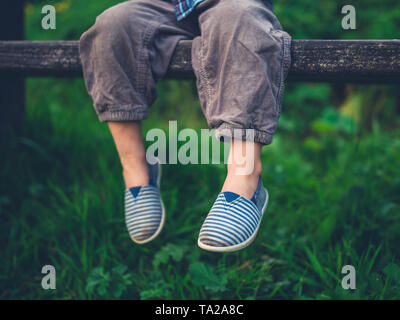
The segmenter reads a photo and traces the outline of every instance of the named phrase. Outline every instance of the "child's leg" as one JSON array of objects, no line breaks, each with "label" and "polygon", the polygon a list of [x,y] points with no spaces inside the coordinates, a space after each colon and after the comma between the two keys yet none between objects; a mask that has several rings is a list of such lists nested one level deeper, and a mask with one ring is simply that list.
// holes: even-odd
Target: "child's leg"
[{"label": "child's leg", "polygon": [[[262,165],[260,157],[262,144],[244,140],[239,140],[233,139],[230,150],[229,158],[231,159],[227,166],[227,176],[221,191],[222,192],[228,191],[236,193],[250,199],[253,195],[257,187],[262,169]],[[242,157],[234,156],[240,153],[243,157],[243,162],[241,158]]]},{"label": "child's leg", "polygon": [[157,97],[156,82],[164,77],[176,46],[180,40],[193,38],[198,32],[197,21],[187,19],[183,22],[177,23],[173,3],[159,0],[132,0],[124,2],[107,10],[96,19],[96,23],[80,39],[80,55],[87,89],[94,101],[94,106],[100,121],[107,122],[114,139],[122,165],[125,184],[125,218],[127,229],[133,241],[142,244],[153,240],[162,229],[165,219],[165,212],[159,190],[160,168],[156,165],[149,166],[146,161],[140,122],[148,116],[149,108]]},{"label": "child's leg", "polygon": [[129,189],[133,187],[148,185],[149,183],[149,178],[148,165],[146,159],[146,154],[142,136],[141,125],[140,121],[132,121],[128,122],[108,122],[109,128],[114,139],[121,163],[123,171],[123,175],[125,183],[125,188]]},{"label": "child's leg", "polygon": [[[212,251],[223,252],[239,250],[250,244],[255,238],[268,202],[268,191],[264,188],[260,178],[261,168],[260,154],[262,145],[270,144],[276,128],[281,107],[283,92],[283,82],[289,68],[290,58],[290,36],[283,31],[270,6],[258,0],[206,0],[198,9],[201,34],[193,40],[192,61],[197,80],[197,84],[201,105],[210,127],[216,130],[216,135],[228,140],[233,140],[230,155],[243,151],[245,163],[240,165],[240,157],[233,157],[232,163],[228,165],[228,173],[222,191],[218,196],[204,222],[199,235],[198,243],[201,248]],[[251,171],[239,174],[239,170],[250,164]]]},{"label": "child's leg", "polygon": [[[276,127],[281,108],[284,79],[288,71],[290,63],[290,37],[281,27],[270,6],[258,0],[243,0],[239,1],[217,0],[206,0],[199,5],[197,10],[201,34],[193,40],[192,57],[193,68],[197,78],[197,84],[201,105],[210,127],[216,130],[216,134],[220,137],[246,139],[246,129],[253,129],[254,139],[248,140],[256,143],[255,152],[248,155],[257,165],[259,161],[260,145],[266,145],[271,143]],[[238,187],[232,181],[239,181],[250,177],[237,177],[230,174],[233,170],[228,170],[228,175],[224,190],[228,188],[236,188],[243,193],[250,192]],[[254,169],[259,170],[258,164]]]},{"label": "child's leg", "polygon": [[157,0],[132,0],[124,2],[109,9],[96,18],[96,23],[82,35],[80,42],[80,53],[86,85],[89,93],[93,99],[95,109],[100,121],[109,123],[109,127],[113,136],[121,161],[126,188],[148,184],[148,169],[145,160],[145,152],[142,138],[140,121],[148,117],[149,108],[155,100],[157,95],[156,82],[162,78],[167,71],[170,60],[177,44],[180,40],[193,38],[198,32],[197,20],[186,19],[181,22],[177,22],[172,2]]}]

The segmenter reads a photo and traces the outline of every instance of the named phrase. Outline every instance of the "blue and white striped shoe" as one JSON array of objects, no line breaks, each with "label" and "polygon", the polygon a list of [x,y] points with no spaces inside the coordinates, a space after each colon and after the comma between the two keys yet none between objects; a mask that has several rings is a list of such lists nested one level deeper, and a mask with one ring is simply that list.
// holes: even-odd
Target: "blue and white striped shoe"
[{"label": "blue and white striped shoe", "polygon": [[130,236],[133,241],[139,244],[144,244],[154,239],[159,234],[163,227],[165,219],[165,211],[159,190],[161,174],[161,165],[158,163],[154,165],[149,165],[150,184],[148,185],[131,188],[125,191],[125,218],[128,231]]},{"label": "blue and white striped shoe", "polygon": [[242,249],[252,243],[255,238],[268,202],[268,191],[264,188],[260,177],[256,192],[251,200],[232,192],[221,192],[218,196],[203,224],[198,239],[198,246],[204,250],[216,252],[229,252]]}]

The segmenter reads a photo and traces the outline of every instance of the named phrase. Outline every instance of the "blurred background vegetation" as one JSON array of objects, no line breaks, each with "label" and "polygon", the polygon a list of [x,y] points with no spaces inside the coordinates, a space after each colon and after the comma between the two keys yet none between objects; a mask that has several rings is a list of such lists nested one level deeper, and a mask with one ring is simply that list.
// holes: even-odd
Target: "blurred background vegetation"
[{"label": "blurred background vegetation", "polygon": [[[225,168],[221,165],[165,165],[162,192],[168,215],[165,228],[157,240],[143,247],[132,243],[125,229],[123,207],[123,184],[119,161],[106,125],[99,123],[82,79],[27,79],[26,114],[22,136],[13,142],[18,151],[14,156],[2,155],[0,197],[0,299],[90,299],[95,298],[154,299],[400,299],[400,264],[398,247],[400,242],[400,89],[398,85],[362,85],[311,83],[288,83],[279,128],[272,145],[263,149],[263,180],[270,193],[271,199],[259,234],[253,245],[238,253],[214,254],[203,251],[196,246],[197,233],[224,180]],[[275,0],[275,11],[285,29],[296,39],[398,39],[400,27],[400,7],[397,0],[351,0],[357,11],[357,31],[341,30],[341,7],[349,1]],[[113,0],[66,0],[62,1],[26,1],[26,40],[77,40],[103,10],[121,1]],[[187,81],[163,81],[158,84],[158,99],[153,107],[150,119],[144,123],[145,130],[155,127],[167,128],[169,120],[178,120],[179,128],[207,128],[197,97],[195,80]],[[41,7],[46,4],[54,4],[57,10],[57,29],[52,31],[41,30]],[[46,264],[55,265],[57,272],[57,290],[47,292],[41,288],[41,267]],[[341,267],[347,264],[355,265],[357,273],[357,289],[350,292],[341,288]]]}]

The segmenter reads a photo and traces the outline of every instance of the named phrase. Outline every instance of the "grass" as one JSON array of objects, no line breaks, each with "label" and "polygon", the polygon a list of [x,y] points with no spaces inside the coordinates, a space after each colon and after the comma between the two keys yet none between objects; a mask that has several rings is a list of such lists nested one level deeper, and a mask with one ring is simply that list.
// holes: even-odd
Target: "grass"
[{"label": "grass", "polygon": [[[20,298],[29,299],[89,299],[108,298],[141,299],[400,299],[400,264],[397,247],[400,240],[400,174],[398,168],[400,153],[399,131],[384,132],[375,122],[373,132],[360,137],[355,134],[342,135],[316,126],[314,138],[319,147],[305,139],[292,139],[282,129],[276,136],[273,145],[263,149],[263,180],[270,193],[270,203],[256,242],[239,253],[215,254],[203,251],[196,246],[198,231],[223,182],[225,171],[222,165],[165,165],[161,191],[168,214],[165,229],[155,241],[145,246],[138,246],[131,242],[124,226],[122,182],[119,163],[112,140],[105,125],[99,123],[90,105],[82,80],[44,80],[28,81],[27,114],[23,133],[13,154],[2,159],[0,205],[1,232],[0,299]],[[54,265],[57,271],[57,291],[41,290],[41,267],[46,264]],[[341,268],[348,263],[357,270],[357,290],[348,291],[341,288]],[[146,125],[146,130],[156,125],[166,128],[168,119],[163,118],[163,105],[172,102],[161,98]],[[160,93],[190,83],[171,81],[159,84]],[[195,120],[183,111],[181,126],[195,125]],[[48,86],[53,90],[48,96],[42,94]],[[197,120],[197,127],[205,127],[203,120]]]}]

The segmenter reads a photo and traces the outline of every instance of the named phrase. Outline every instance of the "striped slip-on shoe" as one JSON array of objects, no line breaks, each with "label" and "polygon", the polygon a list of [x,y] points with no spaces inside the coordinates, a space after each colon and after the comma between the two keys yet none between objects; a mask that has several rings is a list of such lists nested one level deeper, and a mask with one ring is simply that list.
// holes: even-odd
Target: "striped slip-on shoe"
[{"label": "striped slip-on shoe", "polygon": [[165,212],[164,205],[161,198],[159,190],[161,174],[161,165],[158,163],[154,165],[149,165],[149,169],[150,181],[149,185],[134,187],[125,191],[125,218],[127,229],[132,240],[139,244],[143,244],[149,242],[158,236],[163,227],[165,219]]},{"label": "striped slip-on shoe", "polygon": [[252,243],[255,238],[268,202],[268,192],[264,187],[260,177],[257,189],[251,200],[232,192],[221,192],[218,196],[212,207],[201,228],[198,240],[198,246],[204,250],[216,252],[230,252],[242,249]]}]

